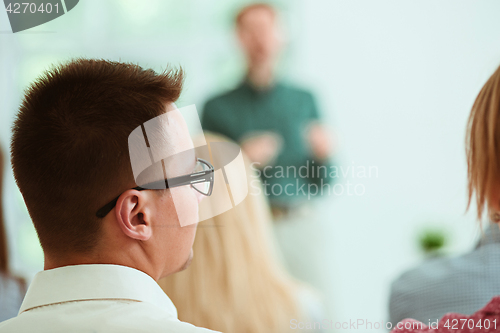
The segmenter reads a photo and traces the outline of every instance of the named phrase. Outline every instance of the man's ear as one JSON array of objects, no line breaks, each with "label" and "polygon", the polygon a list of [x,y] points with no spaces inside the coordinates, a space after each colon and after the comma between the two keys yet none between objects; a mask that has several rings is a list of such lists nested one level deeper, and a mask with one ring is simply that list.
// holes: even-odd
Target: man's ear
[{"label": "man's ear", "polygon": [[115,211],[117,222],[124,234],[131,238],[138,240],[148,240],[152,235],[151,212],[150,208],[147,204],[148,194],[143,192],[130,189],[121,194],[117,202]]}]

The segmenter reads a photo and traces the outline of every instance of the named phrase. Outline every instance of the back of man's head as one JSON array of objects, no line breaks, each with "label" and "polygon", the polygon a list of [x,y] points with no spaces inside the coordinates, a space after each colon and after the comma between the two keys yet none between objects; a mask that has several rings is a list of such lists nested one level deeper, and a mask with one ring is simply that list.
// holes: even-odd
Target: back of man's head
[{"label": "back of man's head", "polygon": [[14,175],[27,206],[45,253],[51,255],[88,253],[95,247],[99,239],[101,221],[95,212],[121,192],[135,186],[129,158],[128,136],[138,125],[165,112],[167,103],[176,101],[182,89],[182,71],[169,71],[159,75],[151,70],[145,70],[136,65],[100,60],[78,59],[49,70],[28,88],[13,127],[11,150]]}]

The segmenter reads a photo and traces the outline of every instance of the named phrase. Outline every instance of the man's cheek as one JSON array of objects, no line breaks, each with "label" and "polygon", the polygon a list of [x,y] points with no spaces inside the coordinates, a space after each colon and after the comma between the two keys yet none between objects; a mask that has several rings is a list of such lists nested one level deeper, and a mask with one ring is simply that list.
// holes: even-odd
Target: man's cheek
[{"label": "man's cheek", "polygon": [[181,227],[188,226],[198,222],[198,200],[195,193],[196,191],[189,186],[182,186],[171,189],[172,197],[174,205],[179,221]]},{"label": "man's cheek", "polygon": [[196,197],[196,199],[199,205],[201,202],[205,197],[205,195],[204,195],[199,192],[195,190],[193,190]]}]

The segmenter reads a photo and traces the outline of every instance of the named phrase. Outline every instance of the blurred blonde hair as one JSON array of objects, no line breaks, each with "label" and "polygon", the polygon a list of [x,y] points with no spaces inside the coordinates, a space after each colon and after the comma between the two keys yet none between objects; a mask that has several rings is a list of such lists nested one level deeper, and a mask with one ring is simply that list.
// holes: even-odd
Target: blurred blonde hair
[{"label": "blurred blonde hair", "polygon": [[479,93],[473,105],[467,126],[466,149],[468,169],[468,207],[470,206],[474,193],[476,197],[477,215],[478,219],[481,219],[484,209],[498,209],[500,205],[500,185],[500,70],[500,66],[488,80]]},{"label": "blurred blonde hair", "polygon": [[[190,267],[186,270],[160,280],[159,284],[171,299],[177,308],[180,320],[221,332],[243,333],[252,332],[287,332],[292,318],[298,319],[298,314],[296,294],[299,284],[290,277],[279,265],[274,252],[271,237],[271,215],[264,195],[252,195],[250,183],[254,179],[253,187],[260,183],[253,175],[249,161],[245,158],[249,194],[239,205],[224,213],[200,223],[193,247],[194,257]],[[207,141],[228,141],[221,136],[206,135]]]}]

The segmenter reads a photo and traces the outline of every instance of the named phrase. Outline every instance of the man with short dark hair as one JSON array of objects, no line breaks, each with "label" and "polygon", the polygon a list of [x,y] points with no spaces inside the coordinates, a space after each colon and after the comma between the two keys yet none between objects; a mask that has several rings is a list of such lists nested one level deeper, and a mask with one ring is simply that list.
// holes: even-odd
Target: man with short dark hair
[{"label": "man with short dark hair", "polygon": [[[1,332],[210,332],[178,320],[175,307],[155,281],[186,268],[192,257],[192,245],[195,237],[198,205],[203,195],[190,184],[176,184],[177,196],[174,203],[171,178],[144,177],[164,185],[156,188],[137,183],[131,162],[130,135],[136,129],[143,129],[146,142],[143,149],[150,153],[152,149],[171,152],[184,152],[192,150],[193,146],[185,121],[174,103],[181,94],[183,71],[170,71],[160,74],[129,64],[99,60],[78,59],[48,71],[28,88],[14,124],[11,151],[14,174],[38,234],[45,258],[44,270],[36,275],[22,304],[19,316],[0,324]],[[192,174],[199,162],[194,155],[177,166],[178,177]],[[155,142],[148,142],[144,124],[159,117],[161,128],[155,130]]]}]

